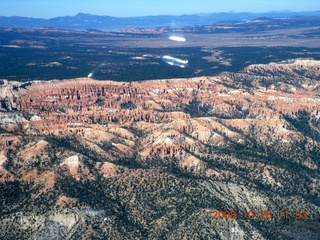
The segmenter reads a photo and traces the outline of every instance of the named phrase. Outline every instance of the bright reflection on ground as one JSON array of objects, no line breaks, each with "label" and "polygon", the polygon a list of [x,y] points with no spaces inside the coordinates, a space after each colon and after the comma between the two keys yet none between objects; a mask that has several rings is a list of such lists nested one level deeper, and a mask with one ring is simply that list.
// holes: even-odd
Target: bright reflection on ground
[{"label": "bright reflection on ground", "polygon": [[184,37],[173,35],[169,37],[169,39],[174,41],[181,42],[185,42],[186,40],[186,38]]},{"label": "bright reflection on ground", "polygon": [[163,56],[162,55],[162,60],[168,64],[173,66],[177,66],[178,67],[183,68],[187,67],[188,61],[189,60],[185,60],[177,58],[167,55]]}]

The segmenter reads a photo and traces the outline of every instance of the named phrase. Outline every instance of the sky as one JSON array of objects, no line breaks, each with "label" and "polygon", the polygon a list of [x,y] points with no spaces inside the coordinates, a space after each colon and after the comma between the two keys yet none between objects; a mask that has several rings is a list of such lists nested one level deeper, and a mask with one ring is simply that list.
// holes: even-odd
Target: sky
[{"label": "sky", "polygon": [[73,16],[80,12],[98,15],[121,17],[160,15],[176,15],[202,13],[232,12],[257,12],[280,11],[286,10],[293,11],[311,11],[320,10],[320,0],[0,0],[0,16],[18,16],[42,18],[51,18],[59,16]]}]

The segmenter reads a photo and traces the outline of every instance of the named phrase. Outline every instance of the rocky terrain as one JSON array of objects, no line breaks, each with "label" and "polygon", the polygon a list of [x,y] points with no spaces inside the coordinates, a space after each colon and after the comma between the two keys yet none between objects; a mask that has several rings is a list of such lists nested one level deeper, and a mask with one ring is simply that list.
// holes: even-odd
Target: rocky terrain
[{"label": "rocky terrain", "polygon": [[[297,59],[284,62],[252,65],[235,74],[226,72],[216,76],[184,79],[167,79],[138,82],[97,81],[89,78],[70,79],[61,81],[34,82],[20,83],[0,79],[0,239],[319,239],[320,230],[320,61],[308,59]],[[243,219],[241,213],[252,210],[257,214],[265,210],[273,211],[273,219]],[[235,210],[240,218],[234,219],[212,219],[212,212],[216,210]],[[301,210],[308,211],[308,219],[302,219],[295,215]],[[279,211],[289,211],[288,219],[280,218]]]}]

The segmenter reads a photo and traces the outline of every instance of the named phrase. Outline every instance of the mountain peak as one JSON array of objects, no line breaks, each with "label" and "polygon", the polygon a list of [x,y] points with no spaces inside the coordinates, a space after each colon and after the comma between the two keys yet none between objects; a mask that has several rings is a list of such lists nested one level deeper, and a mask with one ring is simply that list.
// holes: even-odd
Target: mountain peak
[{"label": "mountain peak", "polygon": [[83,17],[94,16],[96,16],[91,14],[85,13],[79,13],[74,16],[76,17]]}]

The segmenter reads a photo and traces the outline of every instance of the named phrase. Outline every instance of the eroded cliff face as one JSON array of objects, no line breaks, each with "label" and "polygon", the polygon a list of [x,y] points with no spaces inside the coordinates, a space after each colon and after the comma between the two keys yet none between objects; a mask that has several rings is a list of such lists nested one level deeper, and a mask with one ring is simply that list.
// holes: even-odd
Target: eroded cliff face
[{"label": "eroded cliff face", "polygon": [[[293,60],[286,62],[251,66],[238,73],[225,73],[219,76],[124,83],[109,81],[96,81],[88,78],[45,82],[17,83],[4,81],[0,82],[0,171],[1,191],[5,192],[1,209],[2,235],[18,238],[39,236],[58,228],[55,237],[87,239],[96,236],[105,236],[114,239],[131,239],[135,237],[149,239],[219,239],[232,239],[234,233],[230,229],[236,229],[243,239],[252,239],[253,233],[260,239],[277,239],[290,238],[289,231],[307,239],[319,237],[320,191],[320,96],[320,62],[311,60]],[[299,209],[308,209],[310,221],[301,224],[293,217],[286,222],[277,218],[259,223],[252,221],[236,220],[228,222],[223,220],[212,221],[213,209],[256,210],[271,210],[275,212],[286,209],[294,212]],[[15,230],[10,232],[8,220]],[[271,228],[275,231],[271,234],[267,228]],[[306,228],[311,229],[306,236]]]}]

